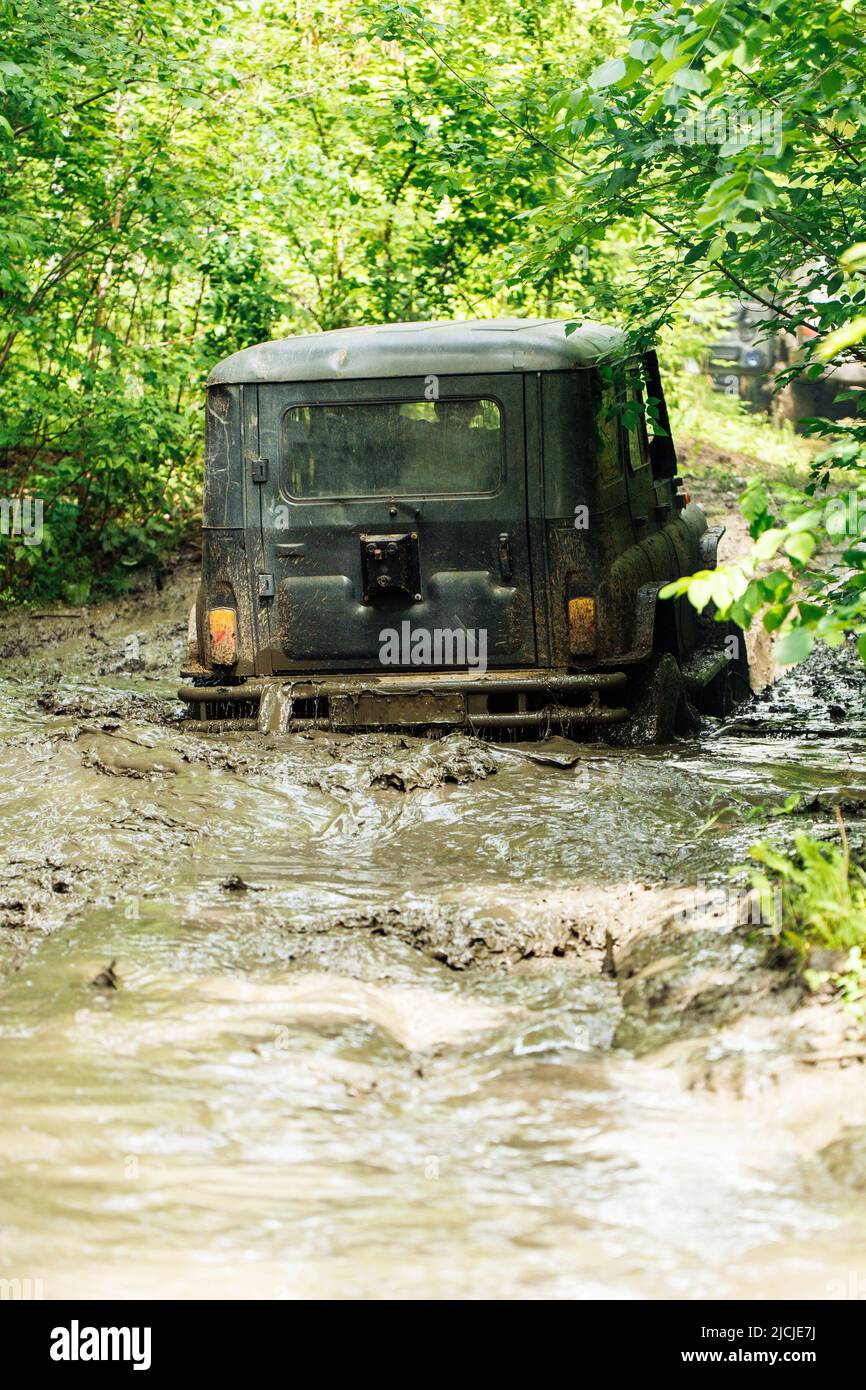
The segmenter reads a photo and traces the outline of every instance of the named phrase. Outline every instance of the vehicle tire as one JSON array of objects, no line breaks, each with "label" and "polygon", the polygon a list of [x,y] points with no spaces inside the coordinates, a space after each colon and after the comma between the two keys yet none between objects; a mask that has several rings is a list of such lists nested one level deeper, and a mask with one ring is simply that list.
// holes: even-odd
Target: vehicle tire
[{"label": "vehicle tire", "polygon": [[744,400],[753,412],[767,414],[770,409],[770,399],[767,378],[763,375],[756,375],[746,379],[747,384],[741,395]]},{"label": "vehicle tire", "polygon": [[735,711],[738,705],[743,702],[742,695],[742,680],[729,665],[701,691],[697,702],[699,711],[703,715],[724,719],[730,717]]},{"label": "vehicle tire", "polygon": [[667,653],[651,659],[640,676],[636,703],[629,720],[613,729],[610,739],[617,746],[663,745],[671,743],[677,735],[683,736],[695,732],[699,724],[699,717],[688,699],[683,677],[678,663],[673,655]]},{"label": "vehicle tire", "polygon": [[734,622],[707,624],[704,649],[721,650],[733,641],[732,654],[726,667],[695,695],[695,704],[701,714],[719,718],[726,718],[733,714],[739,706],[751,699],[753,694],[750,683],[749,665],[745,634]]}]

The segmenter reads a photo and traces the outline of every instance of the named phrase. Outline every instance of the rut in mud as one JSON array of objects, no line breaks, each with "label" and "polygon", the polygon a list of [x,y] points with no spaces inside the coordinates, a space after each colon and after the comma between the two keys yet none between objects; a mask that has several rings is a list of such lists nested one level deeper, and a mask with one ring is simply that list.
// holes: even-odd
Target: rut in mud
[{"label": "rut in mud", "polygon": [[813,1065],[843,1044],[846,1021],[771,962],[765,932],[733,922],[724,896],[746,892],[740,865],[764,823],[762,808],[802,792],[804,824],[830,835],[840,797],[856,840],[866,804],[862,678],[856,668],[825,657],[778,683],[732,723],[664,749],[626,750],[556,741],[532,746],[483,745],[459,735],[433,743],[397,736],[185,734],[174,697],[192,575],[181,569],[163,593],[95,613],[7,622],[2,638],[3,873],[0,883],[0,1037],[4,1054],[0,1132],[0,1274],[43,1279],[47,1295],[470,1295],[823,1296],[860,1261],[866,1225],[866,1113],[860,1069]]}]

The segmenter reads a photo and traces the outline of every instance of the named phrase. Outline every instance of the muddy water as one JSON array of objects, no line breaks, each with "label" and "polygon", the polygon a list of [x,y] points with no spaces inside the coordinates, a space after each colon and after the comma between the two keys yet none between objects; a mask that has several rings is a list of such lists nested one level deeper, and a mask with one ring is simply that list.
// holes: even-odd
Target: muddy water
[{"label": "muddy water", "polygon": [[164,654],[140,671],[82,669],[60,689],[12,673],[0,695],[0,802],[5,866],[0,899],[0,1277],[41,1280],[46,1296],[757,1296],[831,1296],[865,1274],[866,1182],[859,1137],[866,1115],[861,1069],[810,1064],[813,1047],[837,1048],[846,1026],[767,962],[766,940],[706,907],[696,884],[738,892],[731,870],[763,827],[761,807],[801,791],[813,807],[807,823],[831,830],[833,798],[866,798],[863,734],[813,688],[796,711],[771,701],[736,729],[654,752],[554,744],[559,763],[539,764],[515,750],[390,739],[199,737],[164,721],[174,685]]}]

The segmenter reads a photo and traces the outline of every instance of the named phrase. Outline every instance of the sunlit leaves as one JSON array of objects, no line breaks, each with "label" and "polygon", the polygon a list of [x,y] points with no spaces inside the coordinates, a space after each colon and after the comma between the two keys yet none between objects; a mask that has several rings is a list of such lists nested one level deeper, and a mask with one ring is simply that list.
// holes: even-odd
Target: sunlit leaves
[{"label": "sunlit leaves", "polygon": [[[841,360],[866,364],[866,242],[852,242],[863,221],[862,151],[866,134],[866,49],[851,6],[825,0],[770,0],[760,8],[735,0],[691,6],[622,5],[630,26],[615,56],[644,65],[639,80],[626,83],[611,57],[605,63],[604,112],[590,86],[570,96],[569,117],[587,121],[581,132],[582,179],[562,212],[572,223],[601,187],[608,217],[631,219],[651,238],[657,253],[636,271],[635,292],[627,298],[629,329],[651,317],[658,326],[672,320],[679,297],[697,281],[704,297],[761,300],[769,311],[768,332],[781,335],[791,357],[777,378],[780,388],[799,376],[816,382]],[[816,416],[801,423],[807,433],[828,437],[829,447],[816,459],[814,483],[800,498],[770,498],[765,484],[755,479],[742,500],[753,543],[733,588],[729,573],[714,580],[702,572],[669,588],[701,608],[712,602],[721,616],[747,625],[759,616],[767,630],[780,633],[786,660],[802,659],[817,638],[836,643],[866,627],[864,549],[852,542],[864,530],[831,500],[817,504],[837,468],[866,468],[866,407],[860,387],[839,396],[850,401],[851,420],[841,423]]]},{"label": "sunlit leaves", "polygon": [[803,626],[790,628],[780,639],[775,650],[775,659],[781,664],[797,663],[808,657],[814,647],[815,639],[815,633],[811,628]]},{"label": "sunlit leaves", "polygon": [[602,90],[622,81],[627,71],[626,62],[622,59],[616,58],[608,61],[593,71],[589,77],[589,86],[594,90]]},{"label": "sunlit leaves", "polygon": [[[766,632],[778,635],[776,658],[784,664],[806,659],[818,639],[836,647],[851,633],[858,635],[858,651],[866,651],[862,636],[866,631],[866,492],[850,491],[842,496],[828,496],[817,506],[814,490],[808,492],[781,486],[773,497],[764,481],[755,478],[744,493],[741,506],[749,522],[754,542],[750,551],[714,572],[701,571],[680,579],[662,590],[662,597],[685,597],[701,612],[712,602],[719,620],[731,620],[747,629],[758,616]],[[853,543],[842,549],[845,539],[864,535],[864,545]],[[821,556],[820,567],[812,567]]]},{"label": "sunlit leaves", "polygon": [[[0,0],[6,30],[0,68],[0,442],[8,486],[45,496],[61,561],[52,567],[46,545],[26,579],[45,593],[89,583],[87,571],[123,584],[134,565],[153,565],[196,515],[202,456],[201,391],[211,366],[224,354],[268,336],[366,322],[518,312],[547,314],[551,301],[569,306],[586,272],[575,268],[575,227],[542,225],[559,177],[552,151],[525,136],[526,121],[544,127],[554,89],[572,93],[610,53],[615,21],[554,0],[541,12],[492,0],[466,0],[432,16],[429,5],[327,1],[276,6],[201,0],[18,0],[14,7]],[[0,593],[27,558],[1,551]],[[622,57],[624,83],[643,70],[631,54]],[[543,253],[531,267],[522,254],[527,244]]]}]

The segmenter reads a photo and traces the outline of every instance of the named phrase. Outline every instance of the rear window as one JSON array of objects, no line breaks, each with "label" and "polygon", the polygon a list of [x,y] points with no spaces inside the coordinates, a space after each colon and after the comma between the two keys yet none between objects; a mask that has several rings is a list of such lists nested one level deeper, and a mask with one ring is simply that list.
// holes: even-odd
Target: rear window
[{"label": "rear window", "polygon": [[502,475],[502,422],[499,404],[490,398],[430,401],[322,404],[293,407],[284,414],[282,424],[283,489],[295,500],[493,493],[499,489]]}]

